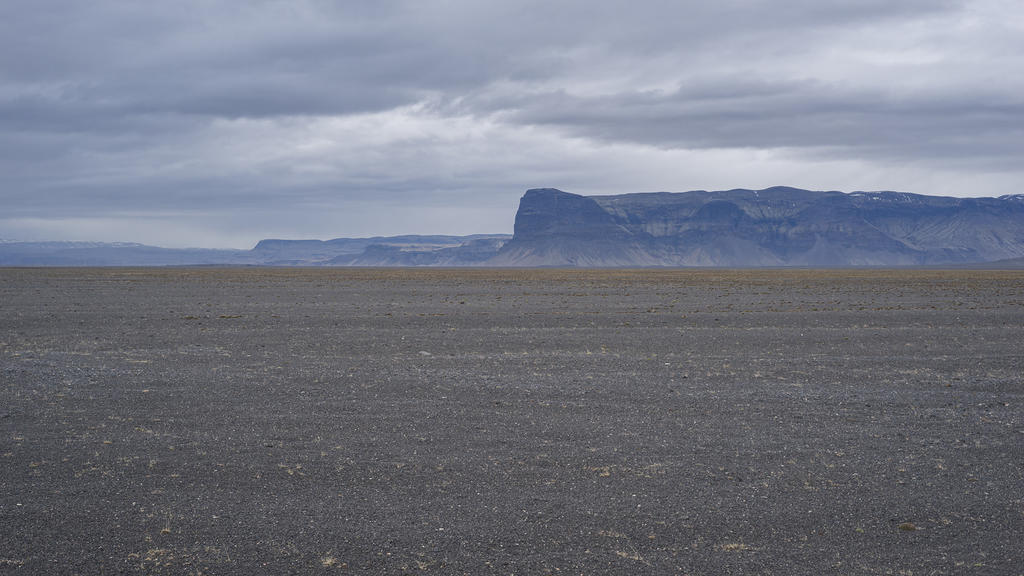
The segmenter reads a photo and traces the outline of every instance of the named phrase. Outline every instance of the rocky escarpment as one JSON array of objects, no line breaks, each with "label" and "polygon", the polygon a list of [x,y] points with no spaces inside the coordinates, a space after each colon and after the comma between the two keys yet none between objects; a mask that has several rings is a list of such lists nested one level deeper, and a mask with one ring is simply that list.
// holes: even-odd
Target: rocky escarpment
[{"label": "rocky escarpment", "polygon": [[973,266],[1019,268],[1024,260],[1024,195],[978,198],[937,197],[895,192],[817,192],[785,187],[760,190],[696,191],[680,193],[652,193],[586,197],[549,188],[527,190],[515,216],[514,235],[428,236],[417,235],[321,240],[262,240],[251,250],[168,249],[136,244],[81,242],[0,242],[0,266],[156,266],[179,265],[311,266],[568,266],[601,267],[656,266]]},{"label": "rocky escarpment", "polygon": [[817,192],[785,187],[758,190],[700,191],[585,197],[550,188],[528,190],[520,202],[513,239],[504,246],[490,264],[516,266],[894,266],[956,264],[1024,257],[1024,203],[1019,195],[996,198],[951,198],[892,192]]}]

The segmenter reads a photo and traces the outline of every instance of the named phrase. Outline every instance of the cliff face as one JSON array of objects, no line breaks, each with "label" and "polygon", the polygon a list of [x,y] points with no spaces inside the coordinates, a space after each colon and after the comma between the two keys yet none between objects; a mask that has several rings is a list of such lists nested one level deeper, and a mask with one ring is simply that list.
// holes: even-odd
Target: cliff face
[{"label": "cliff face", "polygon": [[514,266],[826,266],[956,264],[1024,257],[1024,196],[963,199],[890,192],[862,193],[818,192],[782,187],[760,190],[705,191],[585,197],[552,189],[531,189],[523,196],[516,218],[514,236],[489,263]]},{"label": "cliff face", "polygon": [[636,234],[600,205],[592,198],[566,193],[556,189],[533,189],[527,191],[522,199],[515,218],[513,241],[505,245],[489,263],[499,265],[548,266],[623,266],[634,265],[648,256],[637,250]]}]

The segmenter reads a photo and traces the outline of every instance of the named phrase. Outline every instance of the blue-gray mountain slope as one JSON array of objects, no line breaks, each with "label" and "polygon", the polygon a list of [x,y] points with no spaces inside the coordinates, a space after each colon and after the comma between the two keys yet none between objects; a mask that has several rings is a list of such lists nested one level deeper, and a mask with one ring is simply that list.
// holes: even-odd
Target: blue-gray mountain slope
[{"label": "blue-gray mountain slope", "polygon": [[1024,195],[983,198],[936,197],[894,192],[817,192],[776,186],[765,190],[700,191],[587,197],[548,188],[526,191],[515,218],[515,235],[446,236],[406,236],[320,240],[263,240],[252,250],[167,249],[135,244],[109,244],[85,242],[0,242],[0,266],[155,266],[178,265],[377,266],[581,266],[604,267],[639,266],[975,266],[1019,268],[1024,260]]},{"label": "blue-gray mountain slope", "polygon": [[758,190],[698,191],[679,193],[651,193],[585,197],[550,188],[528,190],[521,200],[512,238],[489,264],[514,266],[896,266],[976,263],[1024,257],[1024,195],[984,198],[937,197],[895,192],[817,192],[785,187]]}]

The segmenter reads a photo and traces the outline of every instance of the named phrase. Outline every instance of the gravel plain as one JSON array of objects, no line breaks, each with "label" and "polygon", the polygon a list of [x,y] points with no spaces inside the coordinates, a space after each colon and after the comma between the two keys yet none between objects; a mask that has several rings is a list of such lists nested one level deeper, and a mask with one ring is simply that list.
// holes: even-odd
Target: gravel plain
[{"label": "gravel plain", "polygon": [[746,270],[171,269],[0,269],[0,573],[395,574],[1024,574],[1024,271]]}]

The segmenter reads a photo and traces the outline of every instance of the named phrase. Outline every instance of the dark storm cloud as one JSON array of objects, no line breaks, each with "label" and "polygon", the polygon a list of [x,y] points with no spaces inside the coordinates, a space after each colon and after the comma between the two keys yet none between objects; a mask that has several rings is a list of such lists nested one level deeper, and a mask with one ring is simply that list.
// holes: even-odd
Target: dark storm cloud
[{"label": "dark storm cloud", "polygon": [[[661,188],[706,187],[736,160],[717,156],[721,150],[789,151],[786,160],[750,168],[750,179],[781,178],[793,185],[790,174],[829,180],[820,163],[860,160],[869,182],[887,181],[893,161],[919,167],[886,186],[908,187],[917,175],[955,169],[965,179],[984,183],[988,172],[1016,173],[1024,148],[1024,80],[1018,79],[1024,52],[1024,24],[1012,5],[993,0],[828,1],[806,0],[479,2],[469,0],[369,2],[292,1],[143,3],[122,1],[10,0],[0,4],[0,196],[7,219],[116,213],[213,214],[244,210],[254,236],[288,210],[315,207],[347,214],[396,201],[425,209],[445,203],[506,206],[527,186],[568,184],[605,190],[618,157],[632,158],[617,171],[646,174]],[[862,187],[864,180],[828,181],[827,188]],[[682,173],[669,169],[692,157]]]}]

